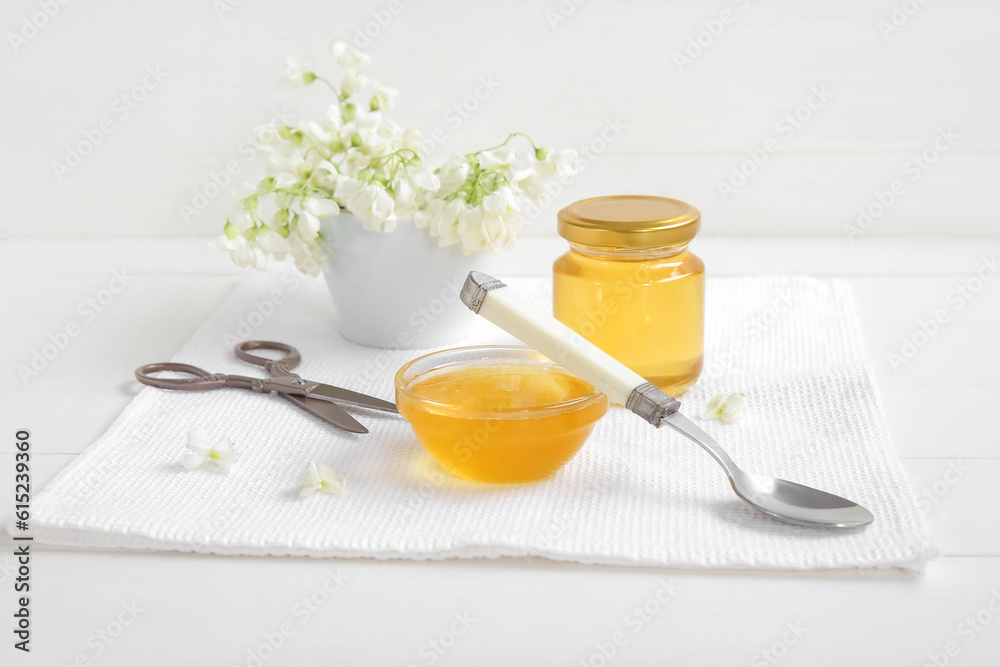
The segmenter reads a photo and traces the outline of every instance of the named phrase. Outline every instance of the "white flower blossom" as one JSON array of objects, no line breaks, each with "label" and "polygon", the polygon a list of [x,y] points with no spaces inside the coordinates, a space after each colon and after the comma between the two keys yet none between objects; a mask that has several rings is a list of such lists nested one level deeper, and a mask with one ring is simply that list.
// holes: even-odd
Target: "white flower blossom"
[{"label": "white flower blossom", "polygon": [[422,167],[411,167],[406,169],[406,176],[415,186],[431,193],[435,192],[441,187],[441,183],[438,177],[429,169]]},{"label": "white flower blossom", "polygon": [[278,90],[289,91],[302,87],[311,83],[315,78],[315,74],[297,58],[289,56],[287,60],[287,65],[285,74],[279,79]]},{"label": "white flower blossom", "polygon": [[301,240],[298,235],[292,234],[287,240],[296,268],[308,275],[317,276],[327,267],[327,259],[321,245],[311,242],[307,243]]},{"label": "white flower blossom", "polygon": [[256,224],[254,219],[250,212],[245,208],[242,207],[229,217],[229,221],[235,225],[241,233],[252,227]]},{"label": "white flower blossom", "polygon": [[355,49],[350,48],[343,40],[339,39],[332,44],[331,50],[338,64],[344,71],[349,73],[357,71],[370,62],[369,56]]},{"label": "white flower blossom", "polygon": [[569,149],[564,150],[550,151],[546,158],[538,162],[538,173],[544,179],[557,174],[564,177],[570,176],[576,173],[577,169],[577,154],[575,150]]},{"label": "white flower blossom", "polygon": [[298,479],[302,485],[299,497],[310,497],[318,493],[328,495],[341,496],[346,488],[346,480],[342,477],[338,476],[333,469],[325,465],[311,462],[305,472],[299,475]]},{"label": "white flower blossom", "polygon": [[340,89],[342,94],[346,97],[352,97],[362,90],[371,80],[357,72],[347,72],[342,79]]},{"label": "white flower blossom", "polygon": [[331,141],[336,128],[326,127],[324,125],[314,121],[310,121],[304,124],[305,133],[314,144],[329,144]]},{"label": "white flower blossom", "polygon": [[360,218],[365,228],[374,231],[391,231],[395,225],[394,201],[383,187],[355,179],[343,179],[338,185],[334,196],[344,203],[349,211]]},{"label": "white flower blossom", "polygon": [[[227,251],[238,265],[265,269],[271,256],[280,260],[290,255],[298,269],[314,276],[326,268],[327,257],[320,241],[319,220],[345,210],[360,219],[366,229],[391,233],[400,217],[410,217],[442,246],[460,244],[466,253],[495,253],[511,248],[523,227],[523,205],[546,195],[547,179],[571,176],[577,168],[575,151],[539,147],[521,133],[510,134],[500,145],[485,150],[449,156],[436,170],[423,165],[426,146],[418,129],[402,126],[389,117],[397,91],[361,73],[370,57],[339,40],[331,46],[339,71],[339,78],[320,80],[331,88],[336,100],[320,119],[284,124],[265,124],[254,130],[253,147],[268,154],[265,177],[256,185],[240,185],[234,194],[241,202],[227,220],[223,236],[211,242],[214,247]],[[279,86],[286,89],[312,85],[318,75],[297,58],[290,58]]]},{"label": "white flower blossom", "polygon": [[320,228],[320,223],[318,218],[307,210],[303,210],[299,215],[298,221],[296,225],[296,234],[304,241],[311,241],[318,236]]},{"label": "white flower blossom", "polygon": [[339,214],[340,208],[336,202],[330,199],[311,198],[307,198],[302,201],[302,208],[306,211],[319,218],[336,215]]},{"label": "white flower blossom", "polygon": [[744,404],[744,397],[742,393],[725,394],[723,393],[715,396],[709,401],[705,408],[698,416],[698,420],[717,420],[723,423],[734,423],[739,421],[741,412]]},{"label": "white flower blossom", "polygon": [[202,427],[197,427],[189,432],[186,447],[188,451],[182,459],[182,465],[189,470],[200,467],[206,463],[210,463],[222,471],[227,473],[238,458],[238,454],[234,448],[233,442],[228,439],[222,439],[212,444],[206,429]]},{"label": "white flower blossom", "polygon": [[254,240],[259,249],[266,255],[271,255],[276,260],[280,261],[284,259],[286,255],[290,253],[290,249],[287,240],[275,231],[269,231],[257,235]]},{"label": "white flower blossom", "polygon": [[394,101],[399,92],[395,89],[375,83],[373,87],[370,103],[372,110],[379,110],[384,111],[393,109]]},{"label": "white flower blossom", "polygon": [[216,249],[229,251],[233,262],[241,267],[251,266],[257,269],[265,269],[268,265],[268,258],[262,249],[251,243],[241,234],[231,239],[225,235],[218,237],[209,244]]},{"label": "white flower blossom", "polygon": [[438,171],[438,175],[440,182],[440,189],[445,192],[454,192],[468,179],[471,167],[464,156],[453,156],[445,162]]},{"label": "white flower blossom", "polygon": [[456,198],[449,201],[442,199],[432,199],[424,209],[414,214],[414,223],[417,228],[428,228],[432,237],[438,237],[440,246],[448,246],[462,242],[458,231],[459,219],[468,206],[464,200]]},{"label": "white flower blossom", "polygon": [[267,124],[256,127],[252,134],[251,142],[258,150],[271,150],[280,144],[281,138],[276,127],[271,124]]},{"label": "white flower blossom", "polygon": [[484,198],[481,205],[469,208],[462,212],[459,218],[458,232],[466,253],[480,252],[494,255],[510,247],[516,237],[520,227],[521,213],[517,206],[516,199],[510,187],[501,187],[495,192]]},{"label": "white flower blossom", "polygon": [[514,147],[509,144],[505,144],[494,149],[483,151],[478,155],[479,165],[484,169],[495,169],[508,166],[516,159],[516,153]]}]

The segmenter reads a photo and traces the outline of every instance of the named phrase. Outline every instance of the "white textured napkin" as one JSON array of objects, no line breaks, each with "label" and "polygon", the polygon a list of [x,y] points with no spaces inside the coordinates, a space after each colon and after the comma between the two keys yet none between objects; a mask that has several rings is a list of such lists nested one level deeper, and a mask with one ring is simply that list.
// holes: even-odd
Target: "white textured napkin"
[{"label": "white textured napkin", "polygon": [[[744,392],[744,420],[736,425],[704,424],[743,468],[823,488],[861,503],[875,514],[875,524],[855,533],[787,526],[754,510],[735,497],[724,473],[704,451],[667,429],[657,430],[621,407],[610,410],[579,454],[555,476],[537,483],[511,486],[477,485],[454,478],[430,460],[401,417],[356,412],[372,433],[358,436],[339,431],[277,397],[233,389],[184,393],[144,387],[104,436],[71,463],[35,500],[32,526],[38,541],[83,547],[160,549],[235,554],[435,559],[454,557],[536,556],[589,563],[693,567],[811,568],[898,567],[919,570],[936,551],[891,445],[863,351],[849,284],[798,277],[711,278],[708,284],[707,368],[704,377],[682,399],[682,411],[693,417],[716,392]],[[302,352],[301,376],[392,399],[394,370],[422,351],[369,349],[346,342],[336,332],[334,309],[322,281],[293,282],[291,274],[250,275],[173,359],[213,371],[246,374],[263,372],[234,358],[233,342],[247,338],[287,341]],[[197,426],[234,440],[241,457],[228,475],[180,466],[188,431]],[[297,478],[312,460],[330,465],[348,480],[345,495],[299,499]],[[548,310],[549,279],[507,281]],[[513,342],[508,336],[482,319],[470,343]]]}]

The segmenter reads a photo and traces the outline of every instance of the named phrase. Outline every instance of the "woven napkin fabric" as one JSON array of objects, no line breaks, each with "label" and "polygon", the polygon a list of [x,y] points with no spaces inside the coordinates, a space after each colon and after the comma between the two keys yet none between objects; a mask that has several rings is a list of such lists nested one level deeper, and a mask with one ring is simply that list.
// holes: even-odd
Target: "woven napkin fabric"
[{"label": "woven napkin fabric", "polygon": [[[424,452],[404,419],[389,415],[356,412],[372,433],[360,436],[339,431],[279,398],[235,389],[185,393],[144,387],[106,433],[75,460],[35,498],[33,527],[38,541],[77,547],[175,550],[227,554],[434,559],[461,557],[535,556],[586,563],[683,567],[804,569],[893,567],[920,570],[936,550],[891,445],[863,349],[848,283],[799,277],[710,278],[708,285],[707,367],[702,379],[682,398],[682,410],[693,417],[718,392],[744,392],[744,419],[736,425],[704,424],[745,470],[774,475],[822,488],[858,501],[875,513],[875,523],[861,531],[819,530],[784,524],[750,508],[734,495],[723,472],[706,452],[668,429],[657,430],[619,406],[611,409],[578,455],[556,475],[536,483],[508,486],[471,484],[449,475]],[[392,399],[394,370],[425,351],[371,349],[348,343],[337,334],[334,309],[324,283],[285,272],[249,275],[173,359],[215,371],[253,375],[263,371],[234,358],[233,343],[248,338],[287,341],[302,352],[301,376]],[[197,426],[235,442],[240,458],[229,474],[181,467],[187,432]],[[344,495],[299,499],[297,477],[313,461],[330,465],[348,481]],[[508,280],[509,284],[549,310],[549,279]],[[516,342],[485,320],[466,344]]]}]

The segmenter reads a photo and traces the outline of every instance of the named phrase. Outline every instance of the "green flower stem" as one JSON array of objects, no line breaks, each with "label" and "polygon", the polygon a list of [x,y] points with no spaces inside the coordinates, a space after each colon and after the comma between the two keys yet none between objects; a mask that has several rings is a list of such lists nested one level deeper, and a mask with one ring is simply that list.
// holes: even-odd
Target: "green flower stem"
[{"label": "green flower stem", "polygon": [[331,82],[325,78],[314,74],[315,78],[314,80],[319,81],[327,85],[338,97],[338,99],[342,99],[342,95],[339,89]]},{"label": "green flower stem", "polygon": [[518,136],[525,137],[531,145],[533,149],[538,150],[538,148],[529,136],[520,132],[515,132],[508,135],[508,137],[499,145],[477,151],[476,152],[467,154],[470,157],[478,155],[483,152],[496,149],[506,145],[514,138]]},{"label": "green flower stem", "polygon": [[[230,218],[246,201],[273,194],[286,194],[296,198],[301,198],[311,193],[322,193],[326,199],[330,199],[328,191],[302,184],[299,188],[294,189],[286,188],[275,188],[256,193],[242,199],[226,218],[227,224],[230,224]],[[252,218],[255,222],[255,228],[257,222],[266,226],[266,225],[255,208],[252,210],[248,208]]]},{"label": "green flower stem", "polygon": [[444,199],[449,202],[460,197],[472,206],[478,206],[485,197],[491,194],[504,185],[510,185],[509,181],[499,170],[483,169],[477,167],[456,191]]}]

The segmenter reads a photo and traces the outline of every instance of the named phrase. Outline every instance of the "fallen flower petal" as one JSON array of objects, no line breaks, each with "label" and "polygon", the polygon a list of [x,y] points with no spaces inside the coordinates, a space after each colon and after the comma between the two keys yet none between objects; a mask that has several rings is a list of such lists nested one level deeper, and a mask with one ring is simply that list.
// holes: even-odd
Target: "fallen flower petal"
[{"label": "fallen flower petal", "polygon": [[719,394],[713,397],[708,403],[705,408],[698,416],[698,420],[717,420],[723,423],[735,423],[739,421],[741,412],[744,404],[744,395],[740,393],[727,394]]},{"label": "fallen flower petal", "polygon": [[337,475],[333,469],[322,464],[311,462],[307,470],[298,477],[302,485],[299,497],[309,497],[317,493],[340,496],[346,488],[346,483],[345,479]]},{"label": "fallen flower petal", "polygon": [[207,430],[202,427],[197,427],[189,432],[186,448],[189,450],[182,459],[182,464],[186,469],[191,470],[202,466],[209,461],[226,474],[238,458],[238,453],[234,448],[233,442],[225,438],[211,445]]}]

